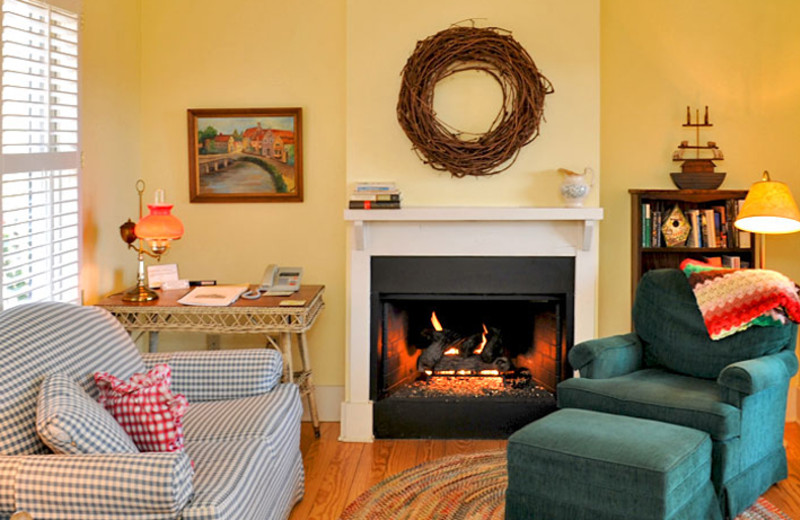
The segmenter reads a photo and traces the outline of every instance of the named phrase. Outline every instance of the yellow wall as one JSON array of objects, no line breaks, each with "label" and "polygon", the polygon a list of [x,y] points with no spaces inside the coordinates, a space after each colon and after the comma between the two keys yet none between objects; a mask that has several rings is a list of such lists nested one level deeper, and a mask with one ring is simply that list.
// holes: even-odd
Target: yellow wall
[{"label": "yellow wall", "polygon": [[[597,171],[599,166],[599,0],[496,0],[411,0],[400,2],[376,2],[372,0],[348,0],[347,21],[347,174],[349,182],[368,180],[394,180],[402,191],[405,205],[547,206],[561,206],[558,190],[561,179],[556,170],[560,167],[581,171],[588,165]],[[438,172],[422,162],[411,149],[411,144],[397,122],[396,110],[402,70],[417,43],[457,22],[473,18],[478,27],[500,27],[511,31],[514,38],[530,53],[538,68],[554,85],[555,93],[547,96],[540,137],[523,148],[515,164],[507,171],[491,177],[456,179],[446,172]],[[469,124],[483,121],[486,114],[491,118],[499,108],[496,86],[488,78],[483,88],[457,75],[441,84],[445,92],[436,91],[435,106],[444,122]],[[597,189],[585,204],[597,206]]]},{"label": "yellow wall", "polygon": [[140,137],[141,125],[140,102],[141,98],[140,77],[141,53],[139,0],[84,0],[84,21],[82,34],[82,75],[81,79],[82,105],[82,136],[84,160],[82,191],[83,249],[82,289],[86,303],[93,303],[97,298],[132,281],[131,273],[135,272],[135,256],[126,250],[119,236],[118,226],[130,217],[137,218],[133,185],[140,174],[141,156]]},{"label": "yellow wall", "polygon": [[[692,133],[680,126],[685,120],[686,106],[701,107],[708,105],[714,127],[703,131],[700,139],[716,141],[726,156],[717,169],[728,173],[721,188],[746,189],[760,178],[763,170],[769,170],[773,178],[787,183],[797,199],[800,195],[800,157],[796,151],[800,136],[800,41],[797,30],[800,19],[800,4],[794,0],[759,2],[719,0],[647,0],[601,0],[601,165],[604,176],[600,203],[605,209],[605,219],[601,226],[600,293],[600,335],[630,331],[630,214],[628,188],[656,188],[675,189],[668,174],[680,165],[671,161],[671,154],[681,140],[694,139]],[[800,234],[767,238],[767,265],[799,281]]]}]

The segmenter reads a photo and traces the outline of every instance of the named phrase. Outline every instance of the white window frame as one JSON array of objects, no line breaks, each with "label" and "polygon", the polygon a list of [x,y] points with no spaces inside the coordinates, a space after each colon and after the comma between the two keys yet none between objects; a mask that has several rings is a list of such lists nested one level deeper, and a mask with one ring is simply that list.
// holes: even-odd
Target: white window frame
[{"label": "white window frame", "polygon": [[[33,24],[44,30],[44,34],[34,31],[26,32],[10,21],[15,15],[7,15],[0,9],[0,129],[0,228],[3,246],[0,250],[0,309],[37,301],[64,301],[81,304],[80,276],[82,241],[81,208],[80,62],[81,0],[0,0],[0,7],[11,7],[11,2],[46,10],[45,21],[34,20]],[[17,93],[24,90],[37,91],[41,97],[34,99],[35,93],[17,103],[13,101]],[[15,46],[33,49],[26,57],[10,57]],[[58,24],[67,18],[76,23],[74,30]],[[60,59],[58,50],[74,49],[75,57],[69,54]],[[18,107],[38,105],[35,111],[29,107],[27,115]],[[26,144],[18,140],[26,133],[32,136]],[[29,78],[27,86],[18,86],[25,76]],[[31,19],[18,17],[20,25]],[[43,42],[43,48],[29,42]],[[26,60],[32,65],[25,71]],[[61,19],[64,11],[70,15]],[[13,265],[14,275],[8,272]],[[66,34],[69,39],[58,39]]]}]

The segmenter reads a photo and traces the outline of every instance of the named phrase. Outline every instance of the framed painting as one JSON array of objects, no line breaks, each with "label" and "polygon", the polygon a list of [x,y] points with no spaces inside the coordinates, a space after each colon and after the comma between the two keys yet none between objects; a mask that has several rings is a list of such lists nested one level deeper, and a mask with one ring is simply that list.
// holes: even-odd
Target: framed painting
[{"label": "framed painting", "polygon": [[259,109],[188,109],[190,202],[303,202],[302,138],[302,108],[263,108]]}]

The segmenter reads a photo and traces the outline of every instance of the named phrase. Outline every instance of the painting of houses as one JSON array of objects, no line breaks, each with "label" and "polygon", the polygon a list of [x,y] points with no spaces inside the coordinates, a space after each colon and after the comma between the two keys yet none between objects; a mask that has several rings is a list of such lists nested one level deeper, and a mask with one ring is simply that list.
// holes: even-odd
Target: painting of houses
[{"label": "painting of houses", "polygon": [[262,155],[271,157],[286,164],[294,165],[294,145],[295,141],[294,132],[283,130],[272,129],[265,131],[261,147]]},{"label": "painting of houses", "polygon": [[195,202],[249,202],[302,201],[301,108],[279,109],[188,109],[190,145],[190,201]]}]

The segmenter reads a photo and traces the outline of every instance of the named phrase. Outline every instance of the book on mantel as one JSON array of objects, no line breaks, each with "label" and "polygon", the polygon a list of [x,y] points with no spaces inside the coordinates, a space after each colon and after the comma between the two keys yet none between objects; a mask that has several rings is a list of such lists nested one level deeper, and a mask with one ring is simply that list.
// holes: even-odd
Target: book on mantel
[{"label": "book on mantel", "polygon": [[401,193],[394,182],[358,182],[353,188],[349,198],[349,209],[399,209],[401,206]]}]

